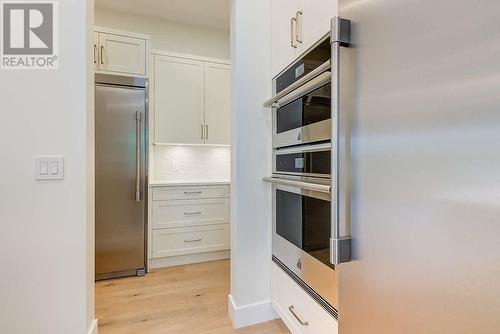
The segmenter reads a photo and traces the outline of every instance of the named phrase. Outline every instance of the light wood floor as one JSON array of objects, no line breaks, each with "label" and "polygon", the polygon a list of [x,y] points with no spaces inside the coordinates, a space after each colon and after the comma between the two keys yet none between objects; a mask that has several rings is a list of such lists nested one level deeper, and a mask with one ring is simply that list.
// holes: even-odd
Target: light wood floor
[{"label": "light wood floor", "polygon": [[99,334],[106,334],[219,334],[273,334],[290,333],[282,322],[278,320],[238,330],[233,329],[227,313],[227,298],[229,291],[229,261],[210,262],[155,270],[144,277],[135,277],[100,281],[96,283],[96,311],[99,322]]}]

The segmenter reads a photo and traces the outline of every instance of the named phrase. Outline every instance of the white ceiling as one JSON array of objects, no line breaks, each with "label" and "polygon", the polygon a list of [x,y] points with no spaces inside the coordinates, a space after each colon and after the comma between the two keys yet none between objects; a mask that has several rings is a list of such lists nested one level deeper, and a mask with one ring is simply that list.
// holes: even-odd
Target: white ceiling
[{"label": "white ceiling", "polygon": [[151,17],[186,23],[201,26],[219,29],[229,30],[230,10],[230,6],[231,0],[95,0],[95,6],[135,14]]}]

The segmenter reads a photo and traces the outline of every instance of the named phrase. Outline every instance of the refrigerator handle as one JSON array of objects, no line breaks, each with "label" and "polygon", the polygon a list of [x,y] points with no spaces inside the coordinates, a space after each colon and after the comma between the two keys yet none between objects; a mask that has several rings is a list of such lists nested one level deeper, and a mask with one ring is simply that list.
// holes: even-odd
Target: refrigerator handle
[{"label": "refrigerator handle", "polygon": [[331,22],[331,74],[332,96],[331,100],[332,122],[332,141],[336,147],[332,151],[331,168],[333,176],[332,179],[332,203],[331,207],[332,227],[332,234],[330,242],[330,262],[335,265],[351,261],[350,216],[350,199],[349,162],[347,132],[347,128],[344,116],[341,110],[340,91],[340,68],[341,64],[340,53],[340,48],[350,46],[350,21],[338,17],[334,17]]},{"label": "refrigerator handle", "polygon": [[141,113],[140,111],[136,111],[136,173],[135,188],[136,186],[135,193],[135,198],[136,202],[140,202],[141,200],[141,144]]}]

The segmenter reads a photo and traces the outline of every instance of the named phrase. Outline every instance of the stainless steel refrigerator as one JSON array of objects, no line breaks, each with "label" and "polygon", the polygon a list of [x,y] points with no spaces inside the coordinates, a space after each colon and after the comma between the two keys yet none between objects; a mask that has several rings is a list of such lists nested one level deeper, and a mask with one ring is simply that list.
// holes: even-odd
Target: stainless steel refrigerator
[{"label": "stainless steel refrigerator", "polygon": [[95,224],[96,279],[102,279],[134,275],[144,275],[146,266],[146,251],[147,177],[147,113],[148,83],[146,79],[119,76],[96,74],[95,81]]},{"label": "stainless steel refrigerator", "polygon": [[340,17],[351,21],[350,45],[339,46],[340,53],[331,57],[338,66],[339,112],[341,127],[341,145],[347,149],[340,153],[341,182],[339,192],[339,238],[351,241],[351,260],[339,265],[339,334],[473,334],[500,334],[500,0],[467,1],[445,0],[339,0]]}]

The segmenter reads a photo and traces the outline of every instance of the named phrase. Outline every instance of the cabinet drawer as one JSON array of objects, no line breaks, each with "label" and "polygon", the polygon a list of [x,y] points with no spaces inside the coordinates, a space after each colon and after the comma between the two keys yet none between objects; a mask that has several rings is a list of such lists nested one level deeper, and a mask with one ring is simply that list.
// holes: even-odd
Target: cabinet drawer
[{"label": "cabinet drawer", "polygon": [[199,253],[229,249],[229,224],[222,224],[216,225],[181,228],[172,228],[157,230],[153,230],[152,247],[152,252],[153,258]]},{"label": "cabinet drawer", "polygon": [[214,199],[180,200],[156,201],[152,202],[152,217],[153,229],[167,228],[188,226],[203,225],[224,224],[229,223],[229,198],[217,198]]},{"label": "cabinet drawer", "polygon": [[152,194],[152,198],[154,201],[159,200],[187,199],[215,198],[225,198],[229,197],[229,186],[225,185],[221,186],[194,186],[172,187],[168,186],[164,187],[157,187],[153,188]]},{"label": "cabinet drawer", "polygon": [[273,307],[293,334],[338,334],[338,322],[318,304],[297,284],[279,267],[273,263],[272,266],[272,286],[271,290]]}]

